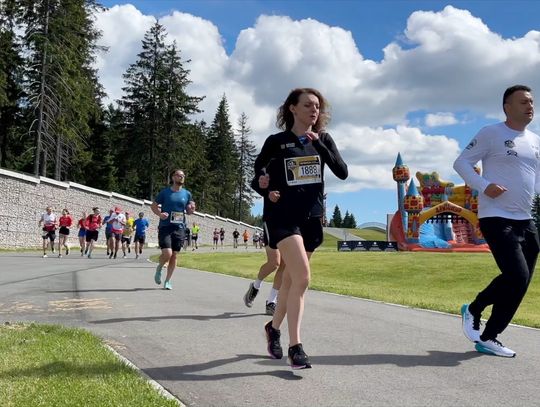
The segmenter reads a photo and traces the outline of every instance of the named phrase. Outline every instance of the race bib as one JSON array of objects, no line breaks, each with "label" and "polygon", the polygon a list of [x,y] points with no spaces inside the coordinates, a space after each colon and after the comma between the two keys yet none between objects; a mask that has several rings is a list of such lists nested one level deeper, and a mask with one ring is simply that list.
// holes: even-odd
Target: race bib
[{"label": "race bib", "polygon": [[170,222],[174,224],[180,224],[184,223],[184,213],[182,212],[178,212],[172,211],[170,215]]},{"label": "race bib", "polygon": [[321,165],[320,156],[314,155],[315,156],[310,156],[287,158],[285,160],[285,168],[287,185],[291,186],[321,183]]}]

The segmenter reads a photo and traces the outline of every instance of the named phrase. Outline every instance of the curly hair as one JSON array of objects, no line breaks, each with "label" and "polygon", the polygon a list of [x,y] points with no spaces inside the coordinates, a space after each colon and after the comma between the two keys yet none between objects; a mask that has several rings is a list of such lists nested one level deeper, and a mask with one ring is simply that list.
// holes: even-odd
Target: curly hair
[{"label": "curly hair", "polygon": [[290,109],[290,105],[297,105],[302,94],[310,94],[316,96],[319,101],[319,116],[316,122],[312,127],[313,131],[319,132],[325,128],[330,119],[329,104],[319,91],[313,88],[296,88],[291,91],[282,105],[278,109],[276,124],[277,127],[283,130],[290,130],[294,124],[294,117]]}]

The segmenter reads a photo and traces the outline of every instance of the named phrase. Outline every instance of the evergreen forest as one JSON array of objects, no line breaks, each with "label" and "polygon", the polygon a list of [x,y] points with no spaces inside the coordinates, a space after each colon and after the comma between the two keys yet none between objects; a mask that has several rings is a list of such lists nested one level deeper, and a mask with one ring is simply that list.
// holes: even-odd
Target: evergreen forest
[{"label": "evergreen forest", "polygon": [[190,82],[189,60],[184,60],[176,43],[167,41],[167,32],[158,20],[145,34],[138,55],[123,74],[123,97],[105,106],[106,96],[95,66],[97,55],[108,51],[100,45],[100,33],[94,25],[93,14],[103,8],[96,0],[0,0],[0,167],[7,169],[63,181],[71,181],[107,191],[113,191],[140,199],[153,199],[156,193],[167,184],[169,171],[179,168],[186,172],[186,187],[192,192],[199,211],[254,224],[260,223],[260,219],[251,216],[254,196],[250,186],[256,147],[250,138],[249,118],[244,113],[236,123],[231,123],[227,95],[222,95],[211,123],[193,119],[200,111],[199,105],[204,96],[192,96],[187,91]]}]

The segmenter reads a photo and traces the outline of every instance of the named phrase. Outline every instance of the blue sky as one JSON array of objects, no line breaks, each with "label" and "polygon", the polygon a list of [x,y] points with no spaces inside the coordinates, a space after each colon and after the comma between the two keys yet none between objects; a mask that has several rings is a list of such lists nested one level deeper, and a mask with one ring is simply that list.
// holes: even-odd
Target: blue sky
[{"label": "blue sky", "polygon": [[[501,120],[501,95],[506,87],[519,82],[540,89],[540,25],[540,2],[534,0],[496,1],[352,1],[289,0],[285,1],[223,0],[176,1],[172,0],[140,0],[131,2],[101,1],[109,10],[97,17],[98,25],[103,31],[102,43],[110,48],[98,61],[100,76],[111,101],[120,96],[121,74],[134,60],[144,33],[157,17],[177,43],[191,72],[192,93],[205,96],[203,118],[212,118],[221,95],[227,95],[233,118],[246,111],[258,147],[267,135],[277,130],[273,126],[275,110],[292,86],[312,86],[320,89],[332,105],[333,120],[328,128],[349,163],[351,176],[346,182],[339,182],[332,176],[327,176],[328,212],[337,204],[343,213],[352,212],[359,223],[372,221],[385,222],[386,214],[396,211],[396,190],[391,180],[391,171],[398,151],[413,174],[417,171],[438,171],[442,178],[461,183],[451,166],[457,154],[483,125]],[[536,119],[530,127],[538,132],[539,126]],[[259,202],[253,212],[261,212]]]}]

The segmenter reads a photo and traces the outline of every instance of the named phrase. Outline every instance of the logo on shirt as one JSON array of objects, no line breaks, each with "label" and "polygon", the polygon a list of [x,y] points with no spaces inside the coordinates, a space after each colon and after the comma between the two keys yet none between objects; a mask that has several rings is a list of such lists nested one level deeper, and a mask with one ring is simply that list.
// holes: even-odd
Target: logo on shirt
[{"label": "logo on shirt", "polygon": [[505,147],[510,148],[514,148],[515,146],[515,144],[513,140],[506,140],[504,143]]},{"label": "logo on shirt", "polygon": [[469,150],[473,148],[477,143],[477,141],[478,140],[474,139],[467,145],[466,149]]}]

